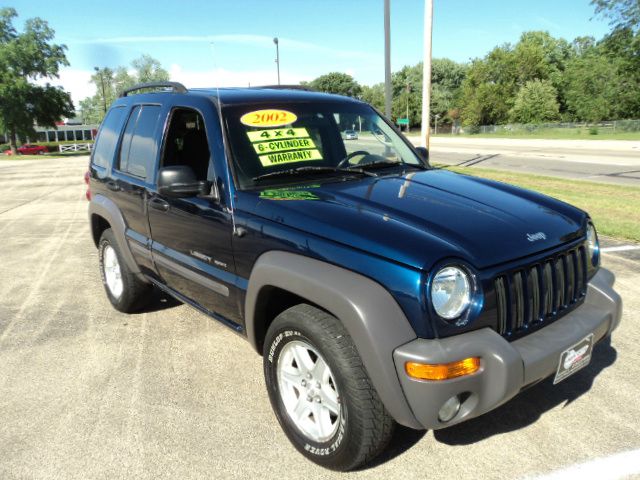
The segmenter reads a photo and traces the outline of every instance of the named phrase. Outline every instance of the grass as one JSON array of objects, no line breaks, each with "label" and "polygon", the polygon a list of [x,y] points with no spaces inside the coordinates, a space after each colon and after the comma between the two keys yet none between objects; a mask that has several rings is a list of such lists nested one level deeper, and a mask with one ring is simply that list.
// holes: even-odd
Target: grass
[{"label": "grass", "polygon": [[[594,130],[587,128],[553,128],[549,129],[542,129],[529,132],[522,130],[518,130],[513,132],[503,131],[492,133],[462,134],[459,136],[474,138],[502,138],[525,139],[552,139],[575,140],[640,140],[640,131],[614,131],[610,128],[601,128]],[[442,137],[451,136],[450,134],[438,134],[437,136]],[[592,131],[598,131],[594,135]]]},{"label": "grass", "polygon": [[640,242],[640,187],[623,186],[619,185],[563,179],[550,177],[476,168],[471,169],[462,167],[445,167],[456,172],[495,180],[534,190],[561,200],[587,211],[591,216],[600,234],[626,240]]}]

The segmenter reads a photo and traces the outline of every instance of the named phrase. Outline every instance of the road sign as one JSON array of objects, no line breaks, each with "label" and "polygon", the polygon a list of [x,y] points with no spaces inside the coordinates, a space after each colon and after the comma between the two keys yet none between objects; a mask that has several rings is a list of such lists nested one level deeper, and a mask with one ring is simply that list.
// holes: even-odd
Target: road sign
[{"label": "road sign", "polygon": [[409,125],[409,119],[407,118],[398,118],[397,120],[397,124],[400,125]]}]

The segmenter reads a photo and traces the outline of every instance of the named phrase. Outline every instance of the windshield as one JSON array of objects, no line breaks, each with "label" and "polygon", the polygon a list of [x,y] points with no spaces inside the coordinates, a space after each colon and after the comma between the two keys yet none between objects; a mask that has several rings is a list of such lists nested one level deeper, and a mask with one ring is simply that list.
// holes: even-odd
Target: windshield
[{"label": "windshield", "polygon": [[[342,102],[325,102],[321,103],[293,103],[261,105],[226,106],[223,111],[232,153],[235,174],[239,189],[269,186],[275,184],[291,184],[303,182],[309,179],[317,180],[319,176],[336,178],[354,175],[371,165],[393,168],[401,164],[406,164],[423,167],[423,163],[390,126],[368,105]],[[291,170],[297,171],[295,175],[286,175]],[[269,175],[282,170],[283,175]]]}]

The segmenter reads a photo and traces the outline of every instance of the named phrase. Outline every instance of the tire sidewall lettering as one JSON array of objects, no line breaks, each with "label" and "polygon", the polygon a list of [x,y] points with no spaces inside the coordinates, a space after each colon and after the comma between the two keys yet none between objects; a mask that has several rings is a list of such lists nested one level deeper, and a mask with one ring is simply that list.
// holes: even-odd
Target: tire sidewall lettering
[{"label": "tire sidewall lettering", "polygon": [[[297,431],[297,427],[292,424],[293,429],[296,431],[294,435],[301,440],[301,445],[304,450],[311,454],[316,456],[325,457],[336,453],[344,441],[347,434],[346,423],[346,407],[343,402],[341,412],[340,425],[334,437],[326,442],[321,444],[313,442]],[[287,342],[299,339],[303,340],[318,348],[308,337],[297,330],[293,329],[287,329],[279,332],[273,339],[269,347],[268,360],[269,364],[273,365],[272,370],[274,385],[278,391],[277,395],[280,396],[278,385],[276,380],[276,366],[279,356],[277,356]],[[281,416],[284,421],[291,423],[286,414],[283,410]],[[278,400],[281,405],[282,402],[280,397]],[[328,362],[326,354],[324,360]]]},{"label": "tire sidewall lettering", "polygon": [[[99,256],[100,274],[103,285],[106,287],[106,279],[104,265],[104,251],[107,246],[109,246],[109,242],[106,240],[104,240],[100,242],[99,247]],[[108,290],[107,291],[109,294]]]},{"label": "tire sidewall lettering", "polygon": [[321,456],[326,456],[331,454],[337,451],[343,440],[345,436],[345,428],[346,420],[343,414],[341,414],[340,425],[339,429],[336,435],[331,444],[327,447],[316,447],[308,443],[305,444],[304,449],[308,452],[314,455]]},{"label": "tire sidewall lettering", "polygon": [[275,354],[279,346],[283,339],[295,336],[307,339],[298,331],[294,330],[286,330],[279,333],[274,339],[271,344],[269,351],[268,362],[273,363]]}]

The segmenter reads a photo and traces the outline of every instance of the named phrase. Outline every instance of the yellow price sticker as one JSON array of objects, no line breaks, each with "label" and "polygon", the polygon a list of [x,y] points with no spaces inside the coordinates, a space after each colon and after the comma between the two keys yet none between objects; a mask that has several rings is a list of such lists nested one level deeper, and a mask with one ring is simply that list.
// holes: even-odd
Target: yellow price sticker
[{"label": "yellow price sticker", "polygon": [[309,137],[309,134],[306,128],[290,128],[288,129],[282,129],[260,130],[247,132],[249,139],[252,143],[273,140],[292,138]]},{"label": "yellow price sticker", "polygon": [[269,167],[284,164],[320,160],[324,159],[318,149],[311,149],[309,150],[301,150],[286,152],[268,154],[258,156],[263,167]]},{"label": "yellow price sticker", "polygon": [[297,119],[297,116],[292,112],[274,109],[265,109],[249,112],[243,115],[240,120],[244,125],[257,127],[261,126],[266,127],[273,127],[286,125],[294,123]]}]

